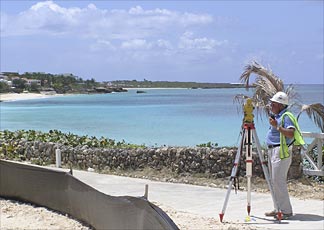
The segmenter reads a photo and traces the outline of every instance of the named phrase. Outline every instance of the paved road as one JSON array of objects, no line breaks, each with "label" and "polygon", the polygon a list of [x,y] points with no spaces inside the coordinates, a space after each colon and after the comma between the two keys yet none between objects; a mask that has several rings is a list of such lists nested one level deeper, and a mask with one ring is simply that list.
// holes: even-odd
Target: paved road
[{"label": "paved road", "polygon": [[[126,195],[138,197],[144,194],[146,183],[149,187],[148,200],[169,206],[178,211],[182,211],[197,214],[206,217],[212,217],[218,219],[223,206],[226,190],[222,189],[191,185],[157,182],[148,180],[116,176],[83,171],[74,170],[73,175],[80,180],[106,194],[114,196],[121,196]],[[247,215],[246,206],[246,192],[238,191],[237,195],[232,189],[223,222],[228,221],[253,225],[259,228],[266,229],[324,229],[324,201],[314,200],[303,200],[292,198],[291,199],[295,215],[289,220],[284,220],[279,223],[272,218],[265,217],[264,213],[271,210],[273,206],[270,194],[252,193],[251,222],[244,222]]]}]

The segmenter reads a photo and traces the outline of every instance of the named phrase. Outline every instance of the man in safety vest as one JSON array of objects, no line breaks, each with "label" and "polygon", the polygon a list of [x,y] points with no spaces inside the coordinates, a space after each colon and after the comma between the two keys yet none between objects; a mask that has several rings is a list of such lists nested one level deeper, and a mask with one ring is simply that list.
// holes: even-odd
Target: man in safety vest
[{"label": "man in safety vest", "polygon": [[[282,212],[282,219],[287,219],[294,214],[293,213],[288,192],[287,183],[287,175],[292,159],[292,145],[303,145],[304,141],[301,135],[297,120],[291,112],[287,111],[288,104],[288,96],[283,92],[278,92],[270,99],[271,103],[271,111],[274,115],[269,118],[270,127],[266,137],[266,142],[268,146],[268,156],[269,166],[275,201],[277,202],[278,209]],[[267,216],[272,216],[278,219],[277,213],[279,210],[275,210],[264,214]]]}]

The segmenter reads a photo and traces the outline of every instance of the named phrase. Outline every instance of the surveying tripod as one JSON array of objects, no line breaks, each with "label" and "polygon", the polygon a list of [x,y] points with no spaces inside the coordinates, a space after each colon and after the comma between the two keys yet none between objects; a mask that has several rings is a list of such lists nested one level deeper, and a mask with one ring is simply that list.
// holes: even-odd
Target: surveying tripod
[{"label": "surveying tripod", "polygon": [[246,165],[247,187],[247,205],[248,219],[250,219],[251,205],[251,188],[252,166],[253,161],[252,154],[252,146],[254,141],[256,146],[260,162],[261,162],[263,172],[269,188],[275,208],[277,212],[277,217],[280,222],[282,218],[282,213],[280,209],[279,205],[275,198],[271,182],[270,180],[268,168],[261,151],[260,143],[255,129],[254,122],[254,118],[253,111],[254,109],[251,98],[249,98],[244,105],[244,116],[242,128],[241,133],[241,138],[240,145],[237,152],[234,163],[231,173],[230,181],[228,187],[225,199],[221,213],[219,214],[220,220],[222,223],[225,212],[229,198],[233,183],[236,177],[243,148],[243,145],[245,145],[246,153]]}]

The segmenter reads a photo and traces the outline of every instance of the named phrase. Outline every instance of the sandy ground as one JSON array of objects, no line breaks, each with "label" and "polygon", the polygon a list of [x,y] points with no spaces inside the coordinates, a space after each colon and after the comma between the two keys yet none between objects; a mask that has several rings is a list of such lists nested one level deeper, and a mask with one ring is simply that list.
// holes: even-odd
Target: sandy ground
[{"label": "sandy ground", "polygon": [[21,94],[15,93],[3,93],[5,94],[0,94],[0,101],[8,101],[25,100],[34,99],[43,98],[47,98],[55,96],[61,96],[62,94],[47,95],[47,94],[29,93],[19,93]]},{"label": "sandy ground", "polygon": [[[0,204],[1,208],[0,217],[0,229],[6,230],[13,229],[22,229],[31,230],[38,229],[59,230],[63,229],[78,230],[90,230],[91,228],[72,218],[67,216],[43,207],[38,207],[34,205],[15,201],[2,199],[0,197]],[[240,224],[230,223],[221,223],[217,220],[213,218],[206,218],[186,212],[179,212],[171,208],[162,205],[156,204],[166,212],[181,230],[198,229],[219,229],[228,230],[245,229],[249,230],[257,228]]]},{"label": "sandy ground", "polygon": [[0,198],[0,204],[1,208],[0,217],[0,229],[54,229],[60,230],[63,229],[79,229],[86,230],[90,228],[75,220],[69,217],[64,215],[57,212],[52,211],[43,207],[38,207],[30,204],[24,203],[19,202],[11,200],[7,200]]}]

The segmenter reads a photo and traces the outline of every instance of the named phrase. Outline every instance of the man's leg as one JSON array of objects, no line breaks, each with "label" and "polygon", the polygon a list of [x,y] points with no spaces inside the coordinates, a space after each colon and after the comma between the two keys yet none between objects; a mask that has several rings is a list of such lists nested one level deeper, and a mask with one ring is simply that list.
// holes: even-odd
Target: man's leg
[{"label": "man's leg", "polygon": [[279,206],[279,208],[283,214],[292,214],[292,208],[288,192],[287,183],[287,175],[291,162],[291,158],[292,156],[290,152],[290,158],[283,159],[281,160],[279,155],[280,147],[278,147],[273,149],[273,152],[271,160],[272,168],[272,179],[274,194]]}]

